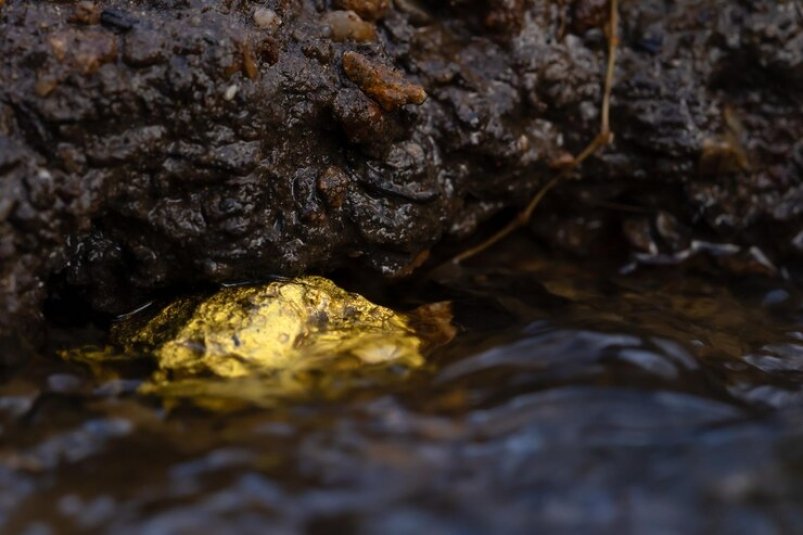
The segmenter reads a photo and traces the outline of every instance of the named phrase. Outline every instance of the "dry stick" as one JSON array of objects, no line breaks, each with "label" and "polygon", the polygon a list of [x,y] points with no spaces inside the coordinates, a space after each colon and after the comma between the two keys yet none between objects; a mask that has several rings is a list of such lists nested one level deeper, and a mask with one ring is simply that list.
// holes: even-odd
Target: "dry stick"
[{"label": "dry stick", "polygon": [[534,211],[549,191],[581,165],[588,158],[594,154],[601,148],[611,143],[613,139],[613,135],[610,129],[610,103],[613,84],[617,48],[619,43],[618,34],[618,0],[610,0],[609,32],[608,41],[608,55],[601,114],[601,126],[598,134],[572,162],[569,166],[554,177],[538,191],[525,208],[507,225],[478,245],[463,252],[454,257],[450,262],[458,264],[488,249],[527,223],[530,219]]}]

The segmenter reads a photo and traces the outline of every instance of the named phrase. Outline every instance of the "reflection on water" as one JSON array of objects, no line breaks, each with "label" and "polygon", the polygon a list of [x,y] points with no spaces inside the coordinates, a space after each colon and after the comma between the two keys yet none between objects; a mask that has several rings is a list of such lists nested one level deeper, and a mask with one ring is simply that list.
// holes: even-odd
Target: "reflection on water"
[{"label": "reflection on water", "polygon": [[134,367],[113,379],[46,355],[0,382],[0,532],[33,534],[105,531],[116,534],[229,533],[532,533],[535,527],[549,532],[672,533],[793,533],[803,525],[803,305],[799,290],[778,280],[750,279],[731,280],[679,273],[677,268],[618,276],[605,267],[541,257],[522,258],[520,252],[494,258],[499,265],[468,268],[429,282],[399,287],[377,298],[407,310],[426,302],[451,300],[460,334],[428,356],[429,365],[412,377],[392,384],[365,384],[339,401],[312,400],[222,414],[187,405],[167,411],[156,400],[135,393],[152,369]]}]

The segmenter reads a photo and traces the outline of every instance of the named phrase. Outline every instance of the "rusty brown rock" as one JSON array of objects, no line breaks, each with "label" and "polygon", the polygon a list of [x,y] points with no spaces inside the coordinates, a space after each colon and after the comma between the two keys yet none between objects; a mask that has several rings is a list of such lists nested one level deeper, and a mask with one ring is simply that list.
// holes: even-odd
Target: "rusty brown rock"
[{"label": "rusty brown rock", "polygon": [[426,100],[427,94],[422,86],[408,81],[401,72],[381,64],[373,62],[358,52],[349,51],[343,54],[342,60],[343,68],[347,76],[367,95],[373,99],[386,111],[391,111],[407,104],[421,104]]},{"label": "rusty brown rock", "polygon": [[341,9],[355,12],[363,19],[371,21],[376,21],[384,17],[390,8],[390,4],[389,0],[335,0],[334,5]]}]

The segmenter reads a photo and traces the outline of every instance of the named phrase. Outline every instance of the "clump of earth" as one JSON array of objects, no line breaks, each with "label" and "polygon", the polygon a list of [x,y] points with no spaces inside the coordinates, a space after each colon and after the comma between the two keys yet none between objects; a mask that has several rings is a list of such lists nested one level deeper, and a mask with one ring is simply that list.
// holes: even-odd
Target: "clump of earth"
[{"label": "clump of earth", "polygon": [[[32,338],[45,299],[72,298],[105,315],[130,311],[159,293],[187,286],[261,280],[269,276],[344,270],[381,278],[405,277],[447,245],[465,240],[485,222],[519,209],[597,134],[606,60],[608,3],[596,0],[557,2],[462,0],[437,5],[413,0],[373,0],[232,2],[215,0],[74,2],[7,0],[0,4],[0,334],[5,339]],[[797,1],[684,0],[676,2],[622,0],[611,118],[614,140],[549,195],[530,224],[543,244],[583,257],[617,254],[632,265],[681,263],[693,258],[713,258],[719,269],[795,277],[803,248],[803,14]]]}]

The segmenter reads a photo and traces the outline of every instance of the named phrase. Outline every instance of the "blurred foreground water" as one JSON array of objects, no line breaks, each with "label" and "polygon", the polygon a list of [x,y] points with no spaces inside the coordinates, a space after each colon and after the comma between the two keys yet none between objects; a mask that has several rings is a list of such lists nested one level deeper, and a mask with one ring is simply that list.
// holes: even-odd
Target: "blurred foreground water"
[{"label": "blurred foreground water", "polygon": [[[393,288],[374,297],[402,311],[435,301],[452,300],[458,334],[452,342],[429,353],[426,366],[395,381],[364,382],[336,399],[311,398],[226,412],[210,411],[188,403],[167,409],[158,399],[135,392],[151,371],[135,364],[111,377],[56,357],[54,348],[0,382],[0,534],[112,533],[116,534],[293,533],[471,534],[478,533],[797,533],[803,526],[803,294],[783,281],[746,277],[735,279],[686,273],[674,268],[618,275],[610,267],[523,254],[515,245],[489,262],[431,281]],[[57,338],[62,345],[80,337],[73,331]]]}]

